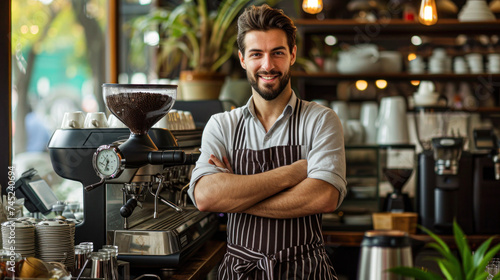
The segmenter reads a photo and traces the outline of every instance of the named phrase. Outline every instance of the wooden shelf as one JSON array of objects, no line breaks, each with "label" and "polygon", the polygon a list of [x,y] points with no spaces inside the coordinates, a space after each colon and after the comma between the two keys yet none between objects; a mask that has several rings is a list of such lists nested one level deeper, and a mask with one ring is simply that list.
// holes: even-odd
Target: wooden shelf
[{"label": "wooden shelf", "polygon": [[373,22],[360,22],[353,20],[347,20],[327,19],[323,20],[309,19],[295,19],[294,23],[304,31],[308,33],[323,33],[327,32],[336,35],[365,35],[369,36],[386,35],[410,36],[417,35],[435,35],[444,34],[448,35],[469,34],[498,34],[500,27],[500,20],[477,22],[460,22],[455,19],[440,19],[437,24],[430,26],[426,26],[416,22],[406,21],[399,19],[395,19]]},{"label": "wooden shelf", "polygon": [[480,83],[490,83],[496,81],[500,81],[500,74],[490,74],[486,73],[482,74],[420,74],[398,73],[369,73],[349,74],[345,74],[321,72],[309,73],[301,71],[292,71],[292,77],[301,78],[324,79],[349,80],[376,80],[380,79],[395,80],[434,80],[447,81],[452,80],[457,81],[461,81],[465,80],[470,81],[476,81]]},{"label": "wooden shelf", "polygon": [[[323,231],[323,235],[326,245],[333,246],[351,246],[356,247],[360,246],[364,236],[364,232],[352,231]],[[481,235],[467,235],[467,240],[471,249],[475,250],[485,241],[493,235],[479,234]],[[411,238],[425,243],[434,242],[434,240],[429,236],[425,234],[411,234],[410,236]],[[455,241],[453,235],[439,235],[443,240],[451,249],[455,249],[456,247]],[[496,244],[500,243],[500,237],[495,236],[492,242],[492,247]]]}]

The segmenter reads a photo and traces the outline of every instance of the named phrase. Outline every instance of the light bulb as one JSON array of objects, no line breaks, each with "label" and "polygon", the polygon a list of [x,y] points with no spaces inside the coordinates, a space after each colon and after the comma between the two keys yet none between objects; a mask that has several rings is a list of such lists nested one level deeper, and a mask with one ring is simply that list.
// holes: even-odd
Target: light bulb
[{"label": "light bulb", "polygon": [[432,25],[436,24],[438,19],[436,5],[435,0],[422,0],[419,13],[419,21],[421,24],[428,25]]},{"label": "light bulb", "polygon": [[388,83],[387,82],[386,80],[376,80],[375,85],[376,83],[377,88],[381,89],[385,89],[386,88]]},{"label": "light bulb", "polygon": [[323,3],[322,0],[303,0],[302,7],[305,12],[311,14],[316,14],[322,11],[323,7]]},{"label": "light bulb", "polygon": [[357,90],[362,91],[366,90],[368,86],[368,83],[364,80],[358,80],[357,82],[356,80],[355,86]]}]

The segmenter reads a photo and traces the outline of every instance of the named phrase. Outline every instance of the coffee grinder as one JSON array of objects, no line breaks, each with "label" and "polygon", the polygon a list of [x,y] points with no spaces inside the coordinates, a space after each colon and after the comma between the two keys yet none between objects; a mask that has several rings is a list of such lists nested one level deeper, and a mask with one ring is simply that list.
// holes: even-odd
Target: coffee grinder
[{"label": "coffee grinder", "polygon": [[463,151],[466,139],[463,135],[468,131],[461,131],[453,127],[451,120],[455,121],[457,119],[465,121],[467,128],[468,116],[463,113],[457,113],[449,111],[446,107],[415,107],[415,124],[418,140],[423,150],[418,156],[416,203],[421,225],[439,234],[451,234],[454,218],[466,233],[473,233],[473,177],[472,173],[473,167],[473,156],[468,152]]},{"label": "coffee grinder", "polygon": [[133,85],[103,84],[103,93],[107,108],[129,128],[75,129],[57,129],[49,142],[49,152],[54,169],[60,176],[81,182],[84,187],[84,220],[76,229],[76,242],[93,241],[96,248],[108,243],[119,246],[118,258],[130,262],[131,266],[156,268],[177,267],[197,250],[218,228],[216,214],[199,212],[192,204],[188,205],[186,192],[190,174],[190,169],[199,156],[198,148],[201,141],[201,130],[171,132],[166,129],[156,128],[150,129],[154,124],[167,114],[172,107],[176,97],[176,86],[168,85]]},{"label": "coffee grinder", "polygon": [[408,194],[403,192],[402,190],[408,180],[413,172],[415,160],[415,145],[405,145],[401,144],[399,145],[384,145],[378,146],[381,148],[382,166],[382,172],[393,188],[392,192],[387,194],[383,204],[383,211],[390,212],[409,212],[413,211],[412,203]]}]

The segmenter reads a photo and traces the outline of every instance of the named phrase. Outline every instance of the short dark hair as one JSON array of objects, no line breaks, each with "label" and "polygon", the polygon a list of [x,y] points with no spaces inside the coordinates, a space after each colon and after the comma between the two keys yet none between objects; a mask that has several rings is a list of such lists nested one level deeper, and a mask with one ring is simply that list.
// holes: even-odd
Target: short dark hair
[{"label": "short dark hair", "polygon": [[247,33],[251,31],[265,31],[273,29],[281,29],[286,33],[289,50],[291,52],[296,43],[296,28],[292,20],[280,9],[276,9],[272,8],[266,4],[259,6],[248,6],[238,19],[238,27],[237,42],[239,50],[244,54],[245,50],[244,38]]}]

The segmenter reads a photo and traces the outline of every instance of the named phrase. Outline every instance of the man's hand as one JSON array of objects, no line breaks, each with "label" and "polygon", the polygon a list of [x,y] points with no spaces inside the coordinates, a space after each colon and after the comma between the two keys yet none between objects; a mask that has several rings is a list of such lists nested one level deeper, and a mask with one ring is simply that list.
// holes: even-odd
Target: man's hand
[{"label": "man's hand", "polygon": [[210,164],[214,165],[220,168],[224,168],[228,170],[230,174],[231,173],[234,173],[230,164],[227,158],[228,157],[223,156],[223,161],[220,161],[217,157],[212,154],[210,155],[209,164]]}]

